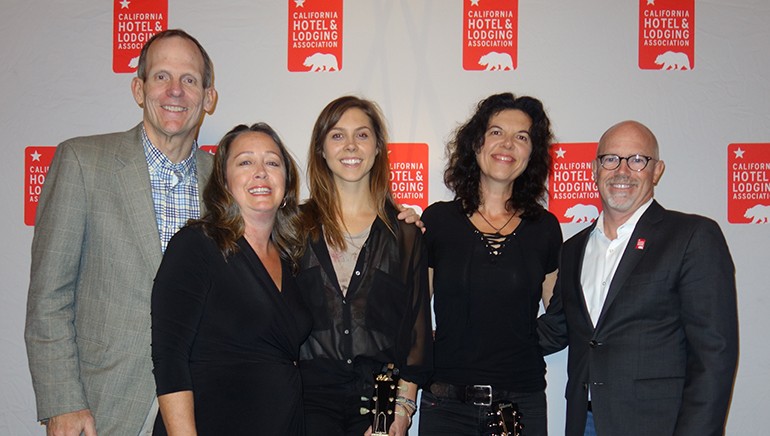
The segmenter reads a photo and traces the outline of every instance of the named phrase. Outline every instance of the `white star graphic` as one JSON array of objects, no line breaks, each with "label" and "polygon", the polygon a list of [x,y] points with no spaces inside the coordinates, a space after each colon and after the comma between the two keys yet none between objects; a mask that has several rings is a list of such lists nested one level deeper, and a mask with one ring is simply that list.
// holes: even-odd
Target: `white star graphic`
[{"label": "white star graphic", "polygon": [[471,0],[471,6],[479,6],[479,4],[480,0]]},{"label": "white star graphic", "polygon": [[740,147],[734,151],[736,159],[737,158],[741,158],[741,160],[744,156],[745,151],[743,150]]},{"label": "white star graphic", "polygon": [[565,154],[566,154],[566,150],[564,150],[561,146],[556,152],[557,158],[564,158]]},{"label": "white star graphic", "polygon": [[654,7],[655,3],[655,0],[647,0],[647,6],[653,5]]},{"label": "white star graphic", "polygon": [[296,7],[304,7],[304,4],[305,0],[294,0],[295,2]]},{"label": "white star graphic", "polygon": [[121,4],[121,9],[128,9],[129,7],[130,1],[128,0],[123,0],[119,3]]},{"label": "white star graphic", "polygon": [[33,161],[40,161],[41,154],[36,150],[34,152],[30,154],[31,157]]}]

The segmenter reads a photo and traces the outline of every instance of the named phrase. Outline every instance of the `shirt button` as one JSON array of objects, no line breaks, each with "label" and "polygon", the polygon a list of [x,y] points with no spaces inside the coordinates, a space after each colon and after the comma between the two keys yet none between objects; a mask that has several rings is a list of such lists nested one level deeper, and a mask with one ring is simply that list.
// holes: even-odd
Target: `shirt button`
[{"label": "shirt button", "polygon": [[358,276],[362,275],[361,274],[361,272],[359,271],[355,271],[355,275]]},{"label": "shirt button", "polygon": [[349,329],[345,329],[344,332],[344,334],[349,335],[347,334],[351,334],[350,333]]},{"label": "shirt button", "polygon": [[342,302],[343,306],[344,305],[347,303],[346,299],[343,299]]},{"label": "shirt button", "polygon": [[351,359],[347,359],[347,361],[345,361],[349,364],[352,364],[352,360]]}]

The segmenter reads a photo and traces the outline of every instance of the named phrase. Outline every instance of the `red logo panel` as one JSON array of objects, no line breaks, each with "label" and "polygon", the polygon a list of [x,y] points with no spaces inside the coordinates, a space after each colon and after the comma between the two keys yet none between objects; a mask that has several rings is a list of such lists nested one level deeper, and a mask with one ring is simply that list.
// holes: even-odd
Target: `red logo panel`
[{"label": "red logo panel", "polygon": [[25,158],[24,162],[25,168],[24,197],[24,223],[29,226],[35,226],[35,216],[40,193],[56,149],[56,146],[30,146],[25,148]]},{"label": "red logo panel", "polygon": [[393,196],[396,202],[405,206],[414,208],[417,213],[421,215],[423,210],[428,206],[428,163],[429,159],[428,144],[424,143],[389,143],[388,147],[391,188]]},{"label": "red logo panel", "polygon": [[134,73],[138,65],[139,55],[143,46],[154,34],[167,29],[168,23],[168,0],[114,0],[113,59],[113,72],[118,73]]},{"label": "red logo panel", "polygon": [[695,54],[695,0],[640,0],[639,7],[639,68],[650,70],[690,70],[694,68]]},{"label": "red logo panel", "polygon": [[736,143],[728,145],[727,159],[728,191],[728,222],[738,224],[758,223],[767,224],[770,220],[770,143]]},{"label": "red logo panel", "polygon": [[591,143],[565,143],[555,144],[551,151],[553,162],[553,167],[548,183],[549,199],[548,203],[549,209],[558,219],[560,223],[589,223],[598,219],[601,203],[598,191],[591,168],[591,162],[595,159],[598,142]]},{"label": "red logo panel", "polygon": [[199,148],[204,151],[205,151],[213,156],[216,152],[218,147],[219,146],[215,144],[213,145],[200,145]]},{"label": "red logo panel", "polygon": [[288,29],[288,71],[293,72],[327,72],[338,71],[342,68],[343,0],[289,0]]},{"label": "red logo panel", "polygon": [[475,70],[496,71],[510,71],[517,68],[518,20],[518,0],[464,0],[463,21],[463,69],[471,71]]}]

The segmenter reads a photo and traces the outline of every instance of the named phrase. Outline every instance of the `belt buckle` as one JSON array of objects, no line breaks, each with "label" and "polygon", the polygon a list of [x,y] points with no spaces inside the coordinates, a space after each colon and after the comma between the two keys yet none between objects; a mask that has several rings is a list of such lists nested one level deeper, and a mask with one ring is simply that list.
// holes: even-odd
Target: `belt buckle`
[{"label": "belt buckle", "polygon": [[[491,385],[473,385],[474,393],[473,404],[477,406],[486,406],[488,407],[492,405],[492,389]],[[481,402],[477,401],[475,393],[481,390],[485,390],[488,392],[485,394],[487,397],[486,401]]]}]

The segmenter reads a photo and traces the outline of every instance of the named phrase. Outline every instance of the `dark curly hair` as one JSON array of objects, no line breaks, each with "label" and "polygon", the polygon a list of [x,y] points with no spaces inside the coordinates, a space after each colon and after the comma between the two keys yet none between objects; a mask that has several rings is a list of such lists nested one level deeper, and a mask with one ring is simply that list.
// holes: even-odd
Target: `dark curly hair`
[{"label": "dark curly hair", "polygon": [[278,135],[268,124],[260,122],[249,126],[242,124],[236,126],[223,136],[219,143],[214,159],[213,170],[202,196],[206,212],[199,220],[191,220],[190,225],[201,225],[204,233],[215,241],[225,259],[238,251],[237,241],[244,233],[244,223],[239,206],[227,187],[227,161],[230,155],[233,142],[242,134],[250,132],[257,132],[266,134],[275,142],[280,151],[286,173],[284,202],[277,212],[272,232],[272,238],[283,258],[290,261],[294,270],[298,268],[299,250],[303,241],[298,234],[299,217],[298,213],[299,183],[299,174],[296,163]]},{"label": "dark curly hair", "polygon": [[552,160],[550,153],[553,139],[550,122],[541,102],[535,98],[527,96],[516,97],[513,93],[502,93],[490,96],[478,103],[475,112],[470,119],[456,130],[446,149],[448,161],[444,174],[444,181],[447,187],[454,192],[455,198],[460,200],[465,213],[471,214],[477,211],[482,201],[480,190],[480,168],[477,161],[477,153],[481,149],[489,122],[492,117],[504,110],[516,109],[526,113],[533,122],[529,132],[532,144],[531,156],[525,171],[515,180],[511,196],[505,205],[511,210],[518,211],[523,218],[533,218],[544,211],[543,203],[547,192],[546,181],[551,168]]}]

